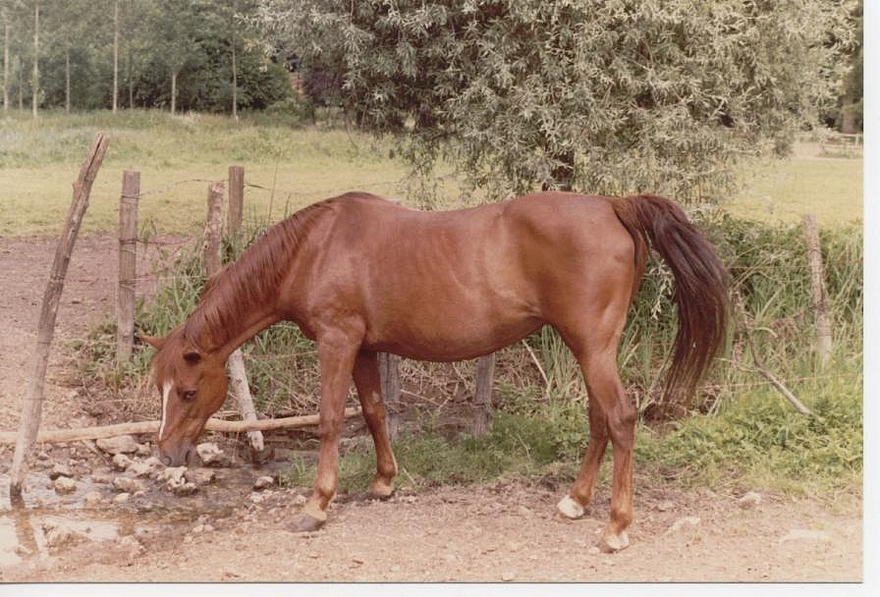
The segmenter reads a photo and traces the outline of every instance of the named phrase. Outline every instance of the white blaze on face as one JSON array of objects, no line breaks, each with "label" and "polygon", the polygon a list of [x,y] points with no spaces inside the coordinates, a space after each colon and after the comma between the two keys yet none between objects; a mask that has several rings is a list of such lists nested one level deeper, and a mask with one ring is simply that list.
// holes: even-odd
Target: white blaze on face
[{"label": "white blaze on face", "polygon": [[158,435],[160,441],[164,436],[166,422],[168,409],[168,405],[173,385],[171,381],[167,381],[163,384],[162,393],[162,417]]}]

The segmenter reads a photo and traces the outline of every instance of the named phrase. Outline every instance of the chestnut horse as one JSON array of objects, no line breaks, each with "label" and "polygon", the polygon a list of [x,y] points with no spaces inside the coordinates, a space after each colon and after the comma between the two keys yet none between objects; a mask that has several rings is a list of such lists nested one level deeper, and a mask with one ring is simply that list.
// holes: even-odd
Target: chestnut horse
[{"label": "chestnut horse", "polygon": [[369,490],[380,496],[390,496],[398,467],[388,438],[376,354],[381,350],[417,360],[450,361],[472,359],[514,343],[547,324],[556,328],[582,368],[589,396],[590,438],[582,467],[569,493],[557,505],[563,516],[581,517],[591,499],[599,467],[609,438],[613,447],[613,475],[610,519],[599,546],[613,552],[629,545],[625,530],[633,519],[633,452],[635,412],[618,375],[617,350],[627,313],[639,286],[651,242],[674,273],[679,321],[674,353],[667,379],[667,391],[692,392],[723,340],[727,316],[727,275],[712,247],[673,202],[654,195],[612,198],[551,191],[469,209],[432,213],[413,210],[368,194],[350,193],[311,205],[271,228],[233,263],[209,281],[193,314],[164,338],[147,338],[157,350],[152,362],[155,382],[162,397],[162,420],[157,444],[166,464],[185,463],[208,417],[222,405],[227,394],[226,359],[243,342],[277,321],[291,320],[316,342],[320,368],[320,452],[314,492],[290,527],[296,531],[314,531],[326,521],[327,509],[337,490],[338,446],[347,391],[352,377],[374,442],[378,468]]}]

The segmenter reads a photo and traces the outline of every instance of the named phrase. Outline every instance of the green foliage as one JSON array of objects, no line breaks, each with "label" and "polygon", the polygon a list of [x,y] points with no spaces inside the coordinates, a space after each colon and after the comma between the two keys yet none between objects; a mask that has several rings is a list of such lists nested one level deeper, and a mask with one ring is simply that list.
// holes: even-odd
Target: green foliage
[{"label": "green foliage", "polygon": [[[498,411],[488,434],[478,439],[462,433],[452,438],[443,434],[431,419],[426,419],[418,429],[403,433],[392,446],[402,472],[397,484],[406,486],[427,487],[449,484],[467,484],[483,482],[505,476],[512,475],[536,478],[548,474],[572,478],[579,456],[587,438],[587,428],[583,411],[577,413],[569,406],[560,406],[535,418]],[[341,456],[339,472],[340,490],[345,491],[364,491],[375,472],[375,453],[370,442],[362,442]],[[299,457],[283,480],[291,486],[308,486],[314,483],[315,464]]]},{"label": "green foliage", "polygon": [[[240,109],[260,110],[291,96],[286,67],[272,60],[270,50],[247,24],[257,8],[256,0],[227,0],[216,2],[201,0],[65,0],[65,2],[40,2],[40,71],[38,103],[42,109],[69,106],[73,111],[111,108],[113,93],[113,66],[114,8],[119,8],[118,107],[168,108],[171,103],[171,76],[177,77],[176,111],[230,112],[232,105],[232,50],[236,53],[237,104]],[[6,24],[10,25],[10,76],[5,84],[13,104],[20,95],[23,102],[30,102],[33,92],[29,69],[33,58],[33,2],[6,1],[0,7],[0,29]]]},{"label": "green foliage", "polygon": [[[795,412],[781,397],[766,390],[742,396],[714,416],[696,415],[675,424],[675,429],[660,432],[643,425],[638,428],[635,451],[636,473],[644,482],[653,485],[665,482],[733,492],[747,488],[787,493],[821,495],[837,491],[860,491],[863,457],[863,417],[859,371],[843,371],[839,381],[820,381],[811,385],[813,417],[806,417]],[[464,434],[450,437],[439,430],[435,420],[426,419],[418,429],[405,432],[392,444],[402,473],[397,484],[406,487],[428,487],[445,484],[471,484],[512,476],[534,479],[551,478],[565,485],[574,479],[589,435],[584,408],[570,402],[554,401],[534,409],[496,412],[488,434],[478,439]],[[363,492],[375,472],[375,452],[366,437],[342,455],[340,461],[340,489],[345,492]],[[298,457],[283,481],[292,486],[312,486],[315,476],[315,462]],[[599,484],[606,485],[610,474],[610,458],[606,458]]]},{"label": "green foliage", "polygon": [[781,397],[766,390],[741,395],[729,404],[716,416],[696,416],[680,423],[674,431],[663,435],[648,433],[641,434],[636,449],[636,460],[661,471],[664,476],[685,484],[697,484],[728,488],[734,485],[760,486],[775,490],[803,492],[822,491],[832,488],[858,491],[861,480],[863,457],[863,413],[860,368],[840,367],[830,379],[812,382],[801,386],[804,394],[809,395],[813,416],[804,416],[798,413]]},{"label": "green foliage", "polygon": [[538,0],[489,2],[366,2],[265,0],[264,23],[275,38],[301,56],[305,73],[326,72],[331,80],[343,81],[344,101],[363,126],[381,132],[404,133],[410,142],[404,154],[423,171],[444,154],[465,173],[471,186],[488,188],[492,198],[542,187],[586,189],[613,195],[648,189],[686,200],[717,199],[731,187],[733,166],[740,155],[763,150],[767,144],[784,153],[799,128],[816,122],[816,108],[829,104],[843,73],[837,57],[851,45],[854,27],[846,3],[809,2],[745,3],[735,0],[719,2],[579,2]]}]

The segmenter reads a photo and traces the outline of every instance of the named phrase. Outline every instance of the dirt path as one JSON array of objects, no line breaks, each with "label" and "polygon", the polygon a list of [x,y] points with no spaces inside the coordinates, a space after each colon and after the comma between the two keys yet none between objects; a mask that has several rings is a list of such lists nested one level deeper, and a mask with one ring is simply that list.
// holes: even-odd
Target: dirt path
[{"label": "dirt path", "polygon": [[[282,528],[296,512],[306,488],[252,490],[252,479],[263,473],[235,464],[227,476],[196,495],[147,504],[148,496],[117,504],[112,487],[101,485],[99,500],[85,506],[81,492],[68,498],[53,495],[23,512],[10,510],[7,495],[0,496],[0,580],[8,582],[69,581],[566,581],[859,582],[863,576],[862,503],[850,496],[838,500],[790,499],[761,493],[757,503],[745,509],[737,496],[719,496],[707,492],[638,486],[631,548],[614,555],[601,554],[592,546],[608,514],[608,487],[599,487],[596,503],[584,519],[572,522],[558,518],[553,507],[565,489],[522,481],[504,481],[482,486],[413,491],[405,488],[389,501],[370,500],[361,495],[341,496],[325,529],[311,536],[293,535]],[[0,424],[4,430],[17,428],[20,395],[25,387],[41,297],[55,245],[43,239],[0,239]],[[89,325],[112,309],[116,271],[115,239],[100,236],[81,239],[76,248],[59,315],[59,338],[80,337]],[[81,409],[77,391],[66,383],[71,364],[56,342],[47,393],[46,426],[89,425],[93,419]],[[34,487],[45,487],[50,469],[58,463],[89,471],[110,470],[109,458],[81,445],[48,449],[34,468]],[[57,526],[73,528],[72,539],[48,547],[42,543]],[[7,475],[12,450],[0,449],[0,480]]]}]

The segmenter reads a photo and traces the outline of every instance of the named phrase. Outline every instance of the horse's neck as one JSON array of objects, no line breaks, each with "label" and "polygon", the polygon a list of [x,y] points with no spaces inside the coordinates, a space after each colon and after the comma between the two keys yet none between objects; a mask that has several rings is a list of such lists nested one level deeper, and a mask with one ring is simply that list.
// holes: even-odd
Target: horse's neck
[{"label": "horse's neck", "polygon": [[307,243],[303,239],[320,219],[332,213],[329,200],[308,207],[273,227],[241,255],[238,260],[209,282],[200,305],[186,326],[192,328],[205,348],[228,355],[244,342],[282,317],[276,310],[279,292],[286,279],[298,270],[301,251]]},{"label": "horse's neck", "polygon": [[218,280],[199,306],[188,319],[186,325],[187,335],[195,341],[199,347],[208,352],[219,354],[224,358],[228,357],[233,351],[255,335],[280,319],[274,307],[275,303],[274,297],[265,295],[257,297],[248,296],[245,286],[232,284],[228,278]]}]

